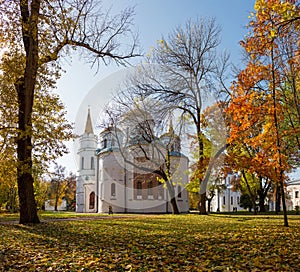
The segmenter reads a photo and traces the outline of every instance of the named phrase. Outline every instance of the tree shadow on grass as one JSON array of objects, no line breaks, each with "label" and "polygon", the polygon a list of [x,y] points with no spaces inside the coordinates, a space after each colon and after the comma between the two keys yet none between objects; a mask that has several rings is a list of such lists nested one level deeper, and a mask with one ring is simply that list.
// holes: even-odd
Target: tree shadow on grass
[{"label": "tree shadow on grass", "polygon": [[281,271],[297,271],[297,265],[293,261],[300,248],[300,233],[284,229],[278,226],[268,226],[254,220],[242,222],[237,222],[236,218],[225,220],[215,217],[209,217],[205,220],[197,216],[188,216],[180,218],[170,218],[166,217],[158,218],[129,218],[117,220],[112,218],[89,221],[69,221],[47,222],[36,225],[12,225],[1,226],[4,234],[0,252],[4,250],[0,260],[8,270],[32,271],[52,269],[52,271],[77,271],[81,269],[85,271],[126,271],[126,265],[132,265],[134,271],[148,271],[152,269],[159,271],[168,269],[172,271],[223,271],[228,268],[234,271],[249,271],[257,269],[271,269],[276,266]]}]

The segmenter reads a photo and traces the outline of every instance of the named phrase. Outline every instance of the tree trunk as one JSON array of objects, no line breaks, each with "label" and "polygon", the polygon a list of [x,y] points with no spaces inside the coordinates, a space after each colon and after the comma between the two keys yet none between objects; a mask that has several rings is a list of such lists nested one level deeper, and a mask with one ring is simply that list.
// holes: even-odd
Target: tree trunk
[{"label": "tree trunk", "polygon": [[257,206],[255,202],[256,201],[252,202],[253,204],[253,210],[254,208],[253,213],[255,215],[257,215]]},{"label": "tree trunk", "polygon": [[176,198],[174,197],[172,197],[170,201],[172,208],[172,213],[175,214],[180,214],[180,212],[178,208],[177,201],[176,203]]},{"label": "tree trunk", "polygon": [[206,192],[201,194],[200,193],[199,209],[199,214],[203,215],[207,215],[206,206]]},{"label": "tree trunk", "polygon": [[175,195],[175,191],[173,185],[169,182],[171,181],[165,180],[166,182],[167,187],[169,194],[170,198],[170,202],[172,209],[172,213],[175,214],[180,214],[180,213],[177,203]]},{"label": "tree trunk", "polygon": [[210,208],[211,204],[212,198],[211,198],[207,200],[208,204],[207,212],[210,213],[211,211],[211,206]]},{"label": "tree trunk", "polygon": [[31,223],[40,223],[37,213],[37,210],[35,201],[33,184],[34,180],[32,174],[32,115],[34,94],[38,67],[38,20],[40,5],[40,0],[33,0],[30,2],[24,1],[20,1],[19,5],[20,5],[22,29],[22,35],[26,57],[26,64],[23,77],[20,77],[17,81],[15,85],[18,95],[18,129],[17,152],[17,177],[20,207],[20,224]]},{"label": "tree trunk", "polygon": [[20,219],[19,223],[21,224],[32,223],[38,223],[40,222],[37,214],[37,210],[35,201],[34,197],[33,180],[32,176],[27,173],[25,173],[18,177],[19,198],[20,204]]},{"label": "tree trunk", "polygon": [[[58,204],[60,195],[58,189],[56,191],[55,200],[54,207],[54,211],[56,211],[57,213],[58,209]],[[57,181],[57,185],[58,187],[60,183],[58,182],[60,181]]]},{"label": "tree trunk", "polygon": [[265,194],[260,192],[261,191],[258,191],[259,199],[259,208],[260,212],[266,212],[265,205]]},{"label": "tree trunk", "polygon": [[25,91],[22,84],[18,84],[19,110],[19,118],[18,122],[19,126],[19,137],[17,143],[17,154],[18,158],[17,177],[18,189],[20,208],[20,224],[33,223],[38,223],[40,222],[38,217],[34,194],[34,189],[33,184],[34,180],[32,174],[32,154],[31,131],[31,119],[25,114],[28,102],[24,95]]},{"label": "tree trunk", "polygon": [[280,183],[281,187],[279,188],[281,188],[282,204],[284,216],[284,225],[285,227],[289,227],[288,223],[287,212],[285,200],[285,195],[283,182]]},{"label": "tree trunk", "polygon": [[275,210],[277,215],[280,212],[281,208],[281,194],[280,190],[279,185],[276,185],[275,200]]}]

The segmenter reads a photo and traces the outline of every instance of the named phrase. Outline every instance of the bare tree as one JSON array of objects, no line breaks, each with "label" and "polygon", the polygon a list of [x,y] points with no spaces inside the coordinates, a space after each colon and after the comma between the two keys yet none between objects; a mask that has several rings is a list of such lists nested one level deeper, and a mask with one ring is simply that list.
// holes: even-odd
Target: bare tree
[{"label": "bare tree", "polygon": [[[25,56],[25,64],[24,68],[15,81],[15,87],[18,98],[18,126],[17,149],[17,175],[20,206],[20,223],[39,223],[34,195],[32,168],[32,125],[33,103],[36,90],[37,76],[46,65],[50,67],[47,76],[55,81],[59,73],[59,66],[57,60],[70,54],[71,49],[82,48],[82,56],[93,65],[97,65],[102,61],[106,62],[112,60],[119,64],[125,65],[130,58],[136,56],[137,41],[136,37],[132,32],[132,19],[134,11],[130,8],[123,10],[120,14],[112,16],[108,12],[104,12],[99,1],[89,0],[79,0],[75,1],[65,0],[50,1],[46,0],[22,0],[18,1],[0,1],[1,16],[0,39],[2,46],[12,54],[20,52]],[[126,39],[126,43],[120,44],[121,39]]]},{"label": "bare tree", "polygon": [[[164,103],[164,108],[175,108],[181,111],[182,120],[188,120],[193,126],[195,132],[198,152],[197,158],[199,167],[205,169],[204,158],[204,149],[202,119],[202,113],[211,98],[220,91],[226,88],[224,81],[224,74],[226,71],[228,60],[227,53],[219,58],[217,55],[217,48],[220,42],[220,29],[216,24],[215,19],[201,19],[194,21],[188,21],[184,27],[177,27],[168,35],[167,39],[162,38],[156,48],[154,48],[142,69],[142,75],[135,78],[135,85],[142,97],[150,97]],[[200,199],[200,213],[206,214],[206,186],[208,178],[203,176],[200,181],[201,186]],[[224,151],[223,144],[220,148]]]}]

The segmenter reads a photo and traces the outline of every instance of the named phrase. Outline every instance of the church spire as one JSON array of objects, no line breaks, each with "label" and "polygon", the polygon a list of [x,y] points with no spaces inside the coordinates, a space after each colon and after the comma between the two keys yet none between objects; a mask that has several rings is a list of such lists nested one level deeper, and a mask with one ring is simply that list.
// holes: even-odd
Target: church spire
[{"label": "church spire", "polygon": [[90,113],[90,108],[88,108],[88,112],[86,124],[85,129],[85,133],[88,134],[94,134],[92,124]]}]

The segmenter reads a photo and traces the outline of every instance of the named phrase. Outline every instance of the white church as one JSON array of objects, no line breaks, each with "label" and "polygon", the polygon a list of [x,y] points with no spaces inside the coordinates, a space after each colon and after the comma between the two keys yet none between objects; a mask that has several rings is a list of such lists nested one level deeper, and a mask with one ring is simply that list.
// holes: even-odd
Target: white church
[{"label": "white church", "polygon": [[[160,183],[158,174],[150,171],[141,170],[138,166],[149,164],[142,151],[134,152],[141,143],[137,144],[136,139],[143,136],[140,127],[144,126],[145,120],[141,120],[135,124],[130,124],[123,130],[113,127],[109,127],[100,132],[99,137],[94,133],[90,114],[90,110],[88,110],[84,133],[80,136],[78,153],[79,163],[79,167],[76,190],[76,212],[81,213],[107,213],[111,211],[115,213],[171,213],[170,196],[164,183]],[[188,182],[188,167],[189,161],[187,157],[181,153],[181,145],[180,138],[175,134],[172,125],[171,121],[167,132],[154,141],[163,148],[166,143],[171,143],[172,148],[170,154],[171,173],[173,186],[175,193],[175,197],[179,211],[186,214],[189,211],[188,194],[184,187]],[[130,153],[129,160],[124,161],[124,155],[120,148],[120,144],[124,146],[125,140]],[[152,145],[147,142],[142,144],[143,150],[150,150]],[[154,120],[149,117],[147,121],[147,125],[154,126]]]}]

